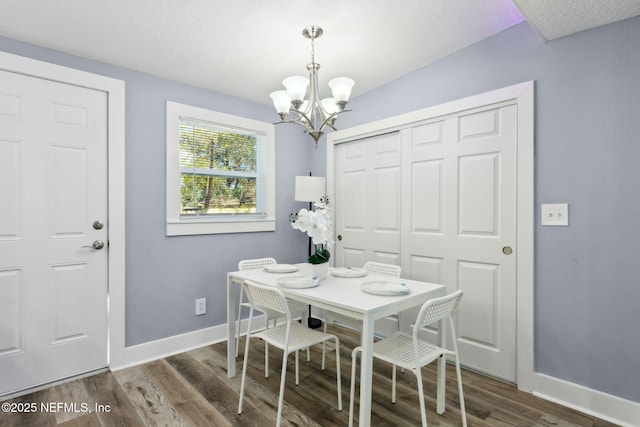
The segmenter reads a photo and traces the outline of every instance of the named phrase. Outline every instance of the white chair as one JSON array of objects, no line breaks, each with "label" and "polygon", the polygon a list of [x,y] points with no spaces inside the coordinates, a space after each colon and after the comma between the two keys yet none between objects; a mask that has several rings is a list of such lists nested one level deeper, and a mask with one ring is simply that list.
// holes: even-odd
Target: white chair
[{"label": "white chair", "polygon": [[[260,269],[268,265],[277,264],[276,260],[270,257],[268,258],[251,259],[241,260],[238,264],[238,270],[240,271]],[[249,307],[248,303],[244,301],[243,288],[241,287],[240,291],[236,325],[236,355],[238,352],[240,331],[241,313],[242,307]],[[300,314],[305,317],[307,308],[306,304],[291,299],[287,299],[291,312]],[[267,326],[268,326],[270,320],[273,320],[275,325],[276,320],[284,315],[280,313],[265,309],[264,313]]]},{"label": "white chair", "polygon": [[369,273],[374,274],[391,277],[400,277],[401,273],[401,267],[397,265],[370,261],[364,264],[364,270]]},{"label": "white chair", "polygon": [[[393,365],[392,374],[392,402],[396,403],[396,365],[411,371],[416,375],[419,394],[422,423],[423,427],[427,427],[427,422],[421,373],[421,368],[438,359],[447,355],[454,355],[462,420],[462,425],[466,427],[466,416],[457,344],[457,335],[455,331],[454,317],[462,297],[462,291],[460,290],[446,296],[429,300],[421,308],[413,328],[413,334],[411,335],[399,331],[373,344],[373,356]],[[449,328],[451,332],[453,351],[433,345],[419,338],[418,334],[422,327],[445,318],[449,319]],[[357,346],[352,353],[352,364],[350,398],[349,426],[353,426],[356,365],[357,353],[362,351],[362,346]]]},{"label": "white chair", "polygon": [[[238,270],[240,271],[260,269],[267,265],[276,264],[276,260],[272,257],[264,258],[241,260],[238,264]],[[238,354],[239,348],[242,307],[249,307],[248,303],[244,301],[243,288],[241,286],[239,297],[236,326],[236,355]],[[273,325],[275,326],[277,319],[284,316],[282,313],[266,308],[255,307],[264,314],[267,329],[269,326],[269,321],[273,319]],[[303,320],[306,315],[307,309],[307,305],[298,301],[287,299],[290,311],[293,313],[301,313]],[[268,377],[269,368],[268,365],[268,346],[265,346],[265,376]],[[310,354],[307,350],[307,361],[310,361]]]},{"label": "white chair", "polygon": [[291,313],[285,297],[281,290],[275,287],[259,285],[246,280],[243,285],[249,300],[250,307],[249,324],[249,331],[251,331],[251,322],[254,314],[254,310],[266,308],[279,312],[286,317],[286,322],[258,332],[249,332],[246,340],[238,410],[238,414],[242,413],[243,402],[250,342],[251,338],[258,338],[263,340],[267,343],[283,350],[283,356],[277,417],[277,426],[280,426],[281,422],[288,354],[295,352],[295,377],[296,385],[299,385],[299,363],[298,350],[330,340],[334,340],[336,349],[336,372],[338,403],[338,409],[342,411],[341,385],[339,340],[337,336],[312,329],[292,320]]},{"label": "white chair", "polygon": [[[327,324],[346,326],[352,329],[360,331],[362,330],[362,321],[351,317],[329,311],[325,311],[325,315],[324,332],[327,332]],[[401,266],[396,265],[370,261],[364,264],[364,270],[368,273],[390,277],[399,278],[401,274]],[[325,349],[323,344],[322,365],[324,369]]]}]

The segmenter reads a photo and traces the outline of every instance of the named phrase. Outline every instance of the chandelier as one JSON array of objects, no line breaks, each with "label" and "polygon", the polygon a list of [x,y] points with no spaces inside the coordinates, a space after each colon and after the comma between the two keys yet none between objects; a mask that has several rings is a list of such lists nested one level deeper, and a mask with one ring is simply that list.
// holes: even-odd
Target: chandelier
[{"label": "chandelier", "polygon": [[[322,28],[315,26],[309,26],[302,31],[303,36],[311,40],[311,62],[306,67],[309,73],[309,77],[299,76],[291,76],[284,79],[283,84],[287,90],[273,91],[270,95],[281,121],[275,124],[292,123],[304,127],[306,132],[314,139],[316,148],[320,137],[325,133],[323,131],[327,126],[336,131],[334,126],[336,115],[346,111],[345,107],[348,102],[355,81],[347,77],[338,77],[330,80],[328,84],[332,92],[332,97],[320,100],[318,86],[318,71],[321,65],[315,62],[314,41],[323,34]],[[309,85],[309,100],[304,99]],[[296,114],[293,118],[289,118],[290,113]]]}]

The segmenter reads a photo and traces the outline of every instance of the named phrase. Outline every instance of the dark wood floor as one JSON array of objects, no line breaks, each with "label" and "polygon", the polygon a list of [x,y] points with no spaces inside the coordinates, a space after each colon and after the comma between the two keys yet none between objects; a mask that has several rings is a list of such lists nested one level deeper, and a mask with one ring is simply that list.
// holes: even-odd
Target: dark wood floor
[{"label": "dark wood floor", "polygon": [[[263,373],[263,345],[252,345],[244,413],[237,416],[240,375],[228,379],[226,373],[226,343],[216,344],[116,372],[100,374],[66,383],[4,402],[12,405],[14,410],[36,409],[26,413],[0,412],[0,426],[255,426],[264,427],[275,425],[281,353],[275,349],[270,352],[271,376],[265,380]],[[468,426],[585,426],[602,427],[615,425],[518,391],[512,386],[469,371],[462,371]],[[348,421],[350,351],[355,345],[356,336],[336,327],[342,346],[343,412],[337,410],[335,382],[335,359],[331,357],[324,372],[320,370],[320,348],[312,349],[312,362],[301,362],[300,385],[294,386],[293,368],[288,371],[283,425],[312,426],[346,426]],[[415,378],[410,372],[398,373],[398,403],[390,403],[390,367],[378,362],[375,367],[372,412],[372,426],[420,426],[420,413],[417,398]],[[454,367],[448,368],[446,413],[442,416],[435,414],[435,364],[423,371],[429,426],[461,426]],[[238,373],[242,371],[242,357],[237,360]]]}]

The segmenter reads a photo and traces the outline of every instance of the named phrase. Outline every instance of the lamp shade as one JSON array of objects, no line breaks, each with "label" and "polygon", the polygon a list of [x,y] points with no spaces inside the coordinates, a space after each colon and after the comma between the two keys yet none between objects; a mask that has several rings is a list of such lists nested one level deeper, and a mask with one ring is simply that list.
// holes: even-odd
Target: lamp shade
[{"label": "lamp shade", "polygon": [[318,202],[321,198],[325,196],[326,177],[310,176],[295,176],[295,195],[294,197],[296,201],[313,202]]},{"label": "lamp shade", "polygon": [[303,101],[306,93],[307,87],[309,84],[309,79],[303,76],[291,76],[283,79],[283,84],[289,97],[294,101]]},{"label": "lamp shade", "polygon": [[355,82],[353,79],[346,77],[338,77],[330,80],[328,84],[332,91],[333,96],[336,102],[347,102],[351,94],[352,87],[354,86]]},{"label": "lamp shade", "polygon": [[288,113],[291,105],[291,101],[285,90],[278,90],[280,91],[275,91],[270,94],[270,96],[272,99],[277,113]]},{"label": "lamp shade", "polygon": [[329,115],[336,113],[340,110],[334,98],[326,98],[321,100],[321,104],[322,106]]}]

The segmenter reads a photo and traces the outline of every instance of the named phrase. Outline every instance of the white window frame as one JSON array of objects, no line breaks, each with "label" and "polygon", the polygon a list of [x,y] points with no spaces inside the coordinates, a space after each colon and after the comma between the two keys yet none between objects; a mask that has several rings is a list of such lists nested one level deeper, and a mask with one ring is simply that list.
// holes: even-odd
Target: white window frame
[{"label": "white window frame", "polygon": [[[166,153],[167,157],[166,172],[166,232],[167,236],[250,232],[275,231],[276,226],[275,181],[275,132],[273,124],[263,122],[192,106],[166,101]],[[234,216],[205,216],[192,218],[181,216],[181,200],[180,196],[181,180],[179,161],[179,130],[181,117],[212,123],[225,127],[237,128],[266,135],[266,183],[264,187],[266,191],[266,216],[259,217],[238,215]]]}]

